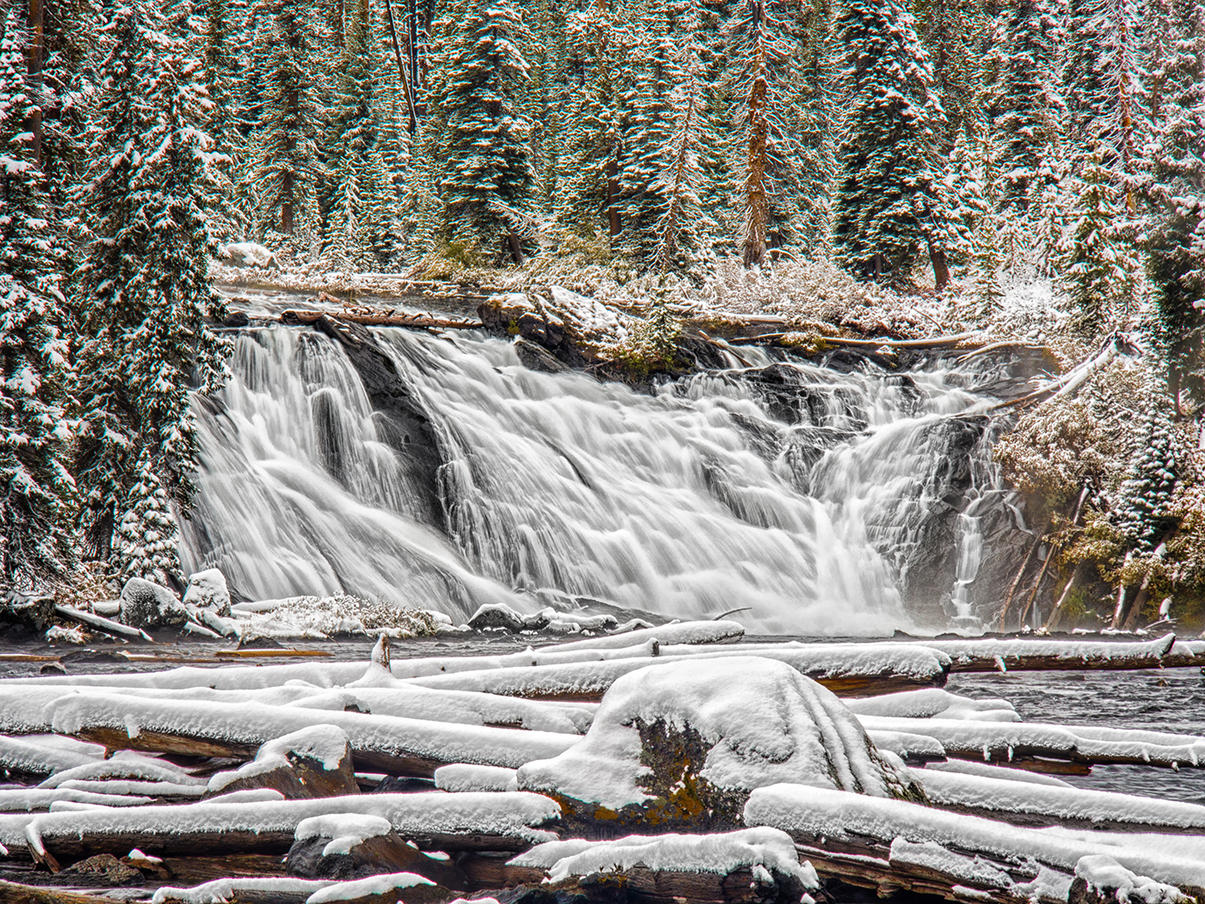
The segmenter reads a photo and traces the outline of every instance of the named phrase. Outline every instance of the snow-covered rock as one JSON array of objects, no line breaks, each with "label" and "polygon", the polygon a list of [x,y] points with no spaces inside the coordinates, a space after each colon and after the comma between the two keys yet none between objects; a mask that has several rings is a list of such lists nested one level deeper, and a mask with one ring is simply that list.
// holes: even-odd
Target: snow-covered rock
[{"label": "snow-covered rock", "polygon": [[917,793],[902,772],[880,755],[853,714],[833,694],[784,663],[755,657],[725,657],[651,666],[620,677],[606,693],[592,727],[581,741],[553,759],[528,763],[517,770],[519,788],[550,794],[566,802],[570,810],[598,814],[597,805],[616,812],[619,818],[637,824],[651,819],[663,826],[707,827],[739,824],[741,808],[751,789],[785,780],[884,797],[908,797]]},{"label": "snow-covered rock", "polygon": [[273,252],[263,245],[252,242],[234,242],[219,246],[218,251],[219,260],[234,266],[245,267],[266,268],[279,266]]},{"label": "snow-covered rock", "polygon": [[1139,876],[1122,866],[1113,858],[1107,855],[1097,854],[1082,857],[1075,865],[1075,878],[1071,891],[1071,901],[1129,904],[1188,904],[1192,899],[1175,887],[1144,876]]},{"label": "snow-covered rock", "polygon": [[254,760],[232,771],[215,773],[209,781],[206,794],[215,795],[256,788],[271,788],[279,791],[288,799],[317,798],[359,793],[353,770],[350,744],[347,734],[337,726],[320,724],[292,732],[261,745]]},{"label": "snow-covered rock", "polygon": [[183,600],[184,604],[210,610],[221,616],[229,616],[231,612],[231,600],[225,577],[219,569],[211,568],[194,574],[190,576]]},{"label": "snow-covered rock", "polygon": [[130,578],[123,587],[121,593],[120,620],[127,625],[139,628],[154,627],[164,625],[176,626],[181,625],[187,620],[187,611],[177,596],[167,588],[141,578]]}]

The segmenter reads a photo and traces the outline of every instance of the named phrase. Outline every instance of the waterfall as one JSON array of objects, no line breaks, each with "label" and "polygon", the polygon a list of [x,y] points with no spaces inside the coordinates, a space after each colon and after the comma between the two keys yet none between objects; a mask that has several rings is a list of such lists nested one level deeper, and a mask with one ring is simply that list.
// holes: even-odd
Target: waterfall
[{"label": "waterfall", "polygon": [[[403,330],[380,330],[375,336],[429,430],[436,465],[423,466],[420,445],[373,406],[360,374],[339,343],[317,332],[272,326],[238,334],[230,384],[198,413],[203,458],[195,513],[182,532],[185,568],[217,565],[240,593],[255,598],[342,591],[465,615],[482,602],[503,601],[520,608],[606,606],[670,617],[706,618],[737,607],[752,630],[799,634],[879,634],[966,613],[977,561],[953,534],[971,496],[1004,492],[984,484],[994,474],[973,415],[984,375],[940,363],[902,373],[867,367],[839,370],[748,353],[740,366],[671,382],[649,395],[578,373],[547,374],[525,368],[509,342],[466,334],[447,339]],[[932,589],[919,579],[937,575],[924,556],[949,559],[946,586]]]}]

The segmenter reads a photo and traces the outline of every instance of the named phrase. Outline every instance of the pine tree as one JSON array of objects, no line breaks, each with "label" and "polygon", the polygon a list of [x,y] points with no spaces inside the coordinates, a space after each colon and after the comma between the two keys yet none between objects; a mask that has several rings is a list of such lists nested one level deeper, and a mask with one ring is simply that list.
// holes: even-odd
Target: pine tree
[{"label": "pine tree", "polygon": [[530,123],[520,114],[520,97],[526,85],[528,68],[521,49],[525,31],[519,14],[510,0],[472,0],[468,14],[460,25],[451,55],[450,72],[440,100],[446,114],[448,151],[441,175],[439,190],[443,206],[443,232],[450,242],[478,247],[499,260],[505,256],[522,263],[524,241],[532,235],[531,196],[535,178],[530,163]]},{"label": "pine tree", "polygon": [[945,214],[938,201],[935,159],[937,134],[943,118],[941,106],[933,92],[930,62],[917,37],[910,16],[891,0],[848,0],[837,24],[838,44],[846,49],[843,76],[849,113],[838,155],[839,173],[834,205],[834,242],[839,262],[857,277],[899,282],[907,278],[923,244],[929,249],[939,289],[946,280],[944,250],[939,244],[945,233]]},{"label": "pine tree", "polygon": [[924,0],[912,4],[918,34],[931,60],[935,92],[945,112],[948,139],[942,135],[943,144],[950,144],[961,130],[966,129],[979,114],[978,103],[984,93],[979,88],[983,78],[982,52],[985,36],[985,18],[981,3],[976,0]]},{"label": "pine tree", "polygon": [[741,99],[737,112],[742,164],[738,194],[745,219],[739,241],[745,266],[762,264],[769,248],[786,246],[796,240],[799,223],[798,160],[793,140],[786,134],[780,115],[790,105],[784,86],[783,70],[787,67],[792,49],[773,0],[751,0],[735,14],[728,26],[732,58],[741,64],[731,77]]},{"label": "pine tree", "polygon": [[0,592],[52,578],[62,578],[74,562],[73,523],[74,482],[71,476],[65,407],[69,376],[65,343],[60,336],[59,325],[65,313],[61,274],[63,261],[45,201],[45,178],[38,166],[28,126],[36,106],[26,78],[26,39],[19,19],[10,12],[0,20]]},{"label": "pine tree", "polygon": [[327,40],[319,13],[308,0],[265,0],[262,10],[265,18],[264,55],[259,62],[258,79],[263,87],[262,110],[252,135],[256,158],[251,177],[258,194],[256,199],[261,232],[281,234],[295,253],[307,258],[316,245],[320,228],[319,198],[326,172],[319,144],[323,130],[326,101],[321,50]]},{"label": "pine tree", "polygon": [[106,74],[98,89],[92,142],[94,163],[78,201],[95,213],[81,281],[81,318],[87,335],[80,353],[80,403],[84,422],[76,473],[87,498],[86,529],[97,556],[108,557],[116,528],[128,520],[132,489],[152,472],[170,497],[181,503],[188,502],[197,451],[189,390],[194,383],[210,387],[221,377],[224,346],[205,321],[222,315],[221,302],[208,283],[207,267],[213,248],[205,207],[210,188],[210,140],[201,128],[207,103],[195,60],[188,58],[183,22],[187,4],[170,5],[168,18],[144,0],[124,0],[112,8],[102,32],[108,51],[100,70]]},{"label": "pine tree", "polygon": [[1089,337],[1095,335],[1109,322],[1118,320],[1134,289],[1136,262],[1125,254],[1126,242],[1119,229],[1123,214],[1119,193],[1113,180],[1113,173],[1106,164],[1109,152],[1098,146],[1097,152],[1085,163],[1076,183],[1077,189],[1066,253],[1065,281],[1068,294],[1073,304],[1073,325],[1078,332]]},{"label": "pine tree", "polygon": [[1151,183],[1147,192],[1151,209],[1148,269],[1155,296],[1160,329],[1155,339],[1167,358],[1169,391],[1178,409],[1185,390],[1205,402],[1205,374],[1200,363],[1205,359],[1205,5],[1198,0],[1174,0],[1170,16],[1177,23],[1170,49],[1151,75],[1164,99],[1157,107],[1158,120],[1151,158]]},{"label": "pine tree", "polygon": [[124,581],[135,577],[153,581],[162,585],[169,584],[170,576],[179,574],[180,566],[178,555],[179,533],[175,516],[152,454],[145,450],[140,456],[135,469],[137,480],[124,503],[125,512],[118,527],[115,540],[115,553],[120,564],[120,579]]},{"label": "pine tree", "polygon": [[1000,203],[1003,210],[1021,213],[1028,212],[1048,145],[1055,139],[1062,102],[1052,87],[1055,81],[1055,25],[1045,7],[1045,0],[1013,0],[1008,18],[1002,31],[1000,73],[994,102],[999,111],[993,131],[999,136],[998,175],[1000,182]]},{"label": "pine tree", "polygon": [[213,171],[215,176],[215,193],[209,205],[216,211],[213,226],[215,234],[226,240],[241,238],[248,227],[245,215],[237,202],[234,181],[237,163],[245,158],[247,149],[243,129],[245,121],[243,85],[239,76],[248,16],[246,0],[202,0],[198,17],[203,26],[199,54],[203,69],[203,78],[211,103],[205,125],[218,155]]},{"label": "pine tree", "polygon": [[1126,477],[1119,491],[1114,513],[1115,524],[1132,549],[1149,552],[1169,524],[1170,505],[1177,478],[1174,444],[1174,429],[1168,414],[1168,408],[1155,396],[1149,400],[1140,433],[1140,440],[1131,455]]}]

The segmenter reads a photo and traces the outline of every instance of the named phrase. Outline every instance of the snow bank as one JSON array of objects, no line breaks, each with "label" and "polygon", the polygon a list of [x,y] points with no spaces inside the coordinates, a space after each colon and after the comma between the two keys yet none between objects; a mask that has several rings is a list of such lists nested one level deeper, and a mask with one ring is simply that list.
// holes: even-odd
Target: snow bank
[{"label": "snow bank", "polygon": [[954,813],[907,802],[797,784],[784,784],[754,790],[743,813],[747,825],[776,827],[796,837],[845,839],[868,838],[889,845],[898,838],[916,844],[928,842],[971,854],[978,853],[1009,862],[1027,858],[1072,873],[1082,857],[1094,854],[1110,855],[1126,868],[1169,884],[1197,885],[1205,874],[1205,854],[1195,840],[1167,837],[1167,844],[1154,840],[1161,836],[1088,832],[1020,827],[980,817]]},{"label": "snow bank", "polygon": [[878,755],[857,721],[835,696],[784,663],[760,658],[728,657],[665,663],[640,669],[617,679],[603,699],[593,725],[581,741],[554,759],[529,763],[518,770],[519,787],[529,790],[544,790],[617,809],[653,798],[642,785],[652,772],[643,762],[642,726],[656,733],[658,726],[697,733],[708,751],[698,776],[718,789],[743,791],[787,779],[881,796],[900,794],[906,781]]},{"label": "snow bank", "polygon": [[749,869],[758,877],[774,872],[795,878],[807,889],[819,888],[817,875],[809,863],[800,864],[794,843],[786,833],[774,829],[756,828],[724,833],[701,835],[668,834],[655,836],[635,835],[608,841],[567,840],[544,843],[510,860],[508,865],[544,869],[550,882],[602,873],[624,872],[636,868],[666,872],[714,873],[725,876],[742,869]]}]

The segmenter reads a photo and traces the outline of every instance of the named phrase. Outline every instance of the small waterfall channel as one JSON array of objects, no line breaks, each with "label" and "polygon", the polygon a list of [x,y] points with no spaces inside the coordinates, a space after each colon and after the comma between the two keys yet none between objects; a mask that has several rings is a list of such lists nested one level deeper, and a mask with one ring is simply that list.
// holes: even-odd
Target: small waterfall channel
[{"label": "small waterfall channel", "polygon": [[481,602],[505,602],[519,608],[617,608],[671,617],[706,618],[738,607],[751,630],[804,635],[868,635],[973,621],[994,599],[984,568],[1007,557],[1021,525],[990,461],[991,423],[980,413],[1001,376],[986,362],[966,366],[936,358],[901,371],[855,362],[822,366],[750,352],[732,367],[683,378],[647,394],[578,373],[542,373],[524,367],[509,341],[468,334],[440,337],[404,330],[380,329],[372,334],[390,379],[367,373],[340,342],[314,330],[272,325],[237,332],[231,380],[198,414],[203,457],[195,512],[185,527],[182,553],[186,569],[219,566],[238,593],[255,599],[346,592],[467,616]]}]

